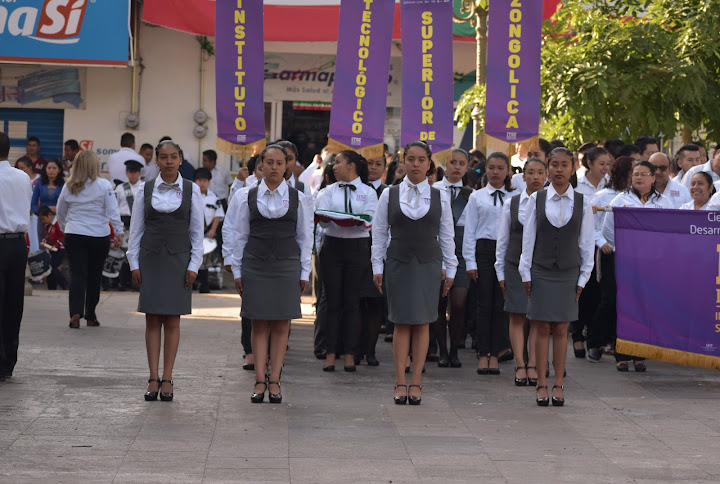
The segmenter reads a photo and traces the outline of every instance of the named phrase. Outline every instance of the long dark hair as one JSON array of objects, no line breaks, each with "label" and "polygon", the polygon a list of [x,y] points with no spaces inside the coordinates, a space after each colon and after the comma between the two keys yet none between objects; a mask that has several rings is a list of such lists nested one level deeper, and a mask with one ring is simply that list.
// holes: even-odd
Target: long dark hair
[{"label": "long dark hair", "polygon": [[507,192],[510,192],[515,190],[511,183],[511,169],[510,158],[506,154],[499,152],[495,152],[490,154],[487,160],[488,165],[492,159],[501,159],[506,163],[508,171],[504,183],[504,187]]},{"label": "long dark hair", "polygon": [[[395,178],[395,174],[400,160],[394,159],[389,164],[388,162],[387,168],[385,184],[389,186],[394,184]],[[394,158],[398,155],[394,155],[393,158]]]},{"label": "long dark hair", "polygon": [[47,163],[43,166],[40,177],[41,184],[49,185],[50,181],[46,170],[47,166],[51,163],[55,164],[58,168],[58,174],[55,181],[56,186],[59,187],[64,184],[64,176],[63,167],[59,159],[54,158],[47,161]]},{"label": "long dark hair", "polygon": [[[649,169],[651,176],[655,177],[656,167],[648,161],[640,161],[632,168],[639,167],[645,167]],[[646,201],[650,201],[653,197],[658,198],[662,195],[655,189],[655,182],[653,181],[650,191],[645,199]],[[643,200],[643,197],[634,186],[631,185],[629,191],[636,195],[640,200]]]},{"label": "long dark hair", "polygon": [[362,183],[368,184],[369,174],[369,170],[367,160],[363,156],[356,152],[351,150],[345,150],[338,153],[338,156],[343,155],[341,156],[345,157],[348,163],[355,164],[357,173],[360,178]]},{"label": "long dark hair", "polygon": [[627,191],[629,183],[629,176],[633,169],[634,165],[634,159],[629,156],[622,156],[616,159],[610,172],[610,181],[607,187],[620,192]]},{"label": "long dark hair", "polygon": [[[323,189],[332,184],[337,182],[334,172],[333,167],[335,162],[329,162],[325,167],[323,171],[323,179],[318,189],[318,191]],[[330,180],[328,184],[328,180],[327,182],[328,177]]]}]

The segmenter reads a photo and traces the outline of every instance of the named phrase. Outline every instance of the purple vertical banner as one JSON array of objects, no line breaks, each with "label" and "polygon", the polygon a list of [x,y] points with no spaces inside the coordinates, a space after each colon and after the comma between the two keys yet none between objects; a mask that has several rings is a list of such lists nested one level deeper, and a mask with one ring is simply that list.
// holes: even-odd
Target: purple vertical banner
[{"label": "purple vertical banner", "polygon": [[330,151],[337,152],[347,149],[355,150],[367,158],[382,157],[389,73],[395,0],[342,0],[340,10],[335,77],[330,124],[329,143]]},{"label": "purple vertical banner", "polygon": [[216,0],[216,36],[215,40],[216,64],[216,102],[218,135],[217,148],[227,153],[244,158],[263,149],[265,142],[264,100],[263,95],[264,70],[263,0]]},{"label": "purple vertical banner", "polygon": [[[615,261],[617,288],[617,351],[624,354],[702,367],[720,369],[720,212],[623,208],[614,208],[616,251]],[[679,246],[693,250],[678,251]]]},{"label": "purple vertical banner", "polygon": [[443,163],[449,158],[453,142],[453,56],[452,45],[453,39],[452,26],[453,0],[401,0],[402,76],[401,144],[405,145],[411,141],[422,140],[429,144],[436,162]]},{"label": "purple vertical banner", "polygon": [[537,137],[539,133],[541,92],[540,78],[543,2],[535,0],[491,0],[490,5],[489,18],[485,132],[486,137],[495,138],[487,142],[517,143]]}]

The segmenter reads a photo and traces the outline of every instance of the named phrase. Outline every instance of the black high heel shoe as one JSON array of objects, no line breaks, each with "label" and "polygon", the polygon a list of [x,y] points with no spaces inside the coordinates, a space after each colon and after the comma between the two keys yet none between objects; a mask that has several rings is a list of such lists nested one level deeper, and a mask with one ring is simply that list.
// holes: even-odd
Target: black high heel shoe
[{"label": "black high heel shoe", "polygon": [[[408,403],[411,405],[420,405],[421,401],[421,397],[417,397],[408,395]],[[416,387],[422,390],[422,386],[420,385],[416,385],[412,384],[408,386],[408,391],[410,387]]]},{"label": "black high heel shoe", "polygon": [[[564,397],[558,397],[552,396],[551,401],[552,399],[552,405],[555,406],[564,406],[565,401]],[[554,385],[552,390],[557,389],[565,390],[564,389],[564,385]]]},{"label": "black high heel shoe", "polygon": [[254,392],[251,396],[251,402],[254,403],[261,403],[264,401],[265,391],[268,387],[268,385],[267,381],[256,381],[255,385],[262,384],[265,386],[265,390],[263,392],[259,394]]},{"label": "black high heel shoe", "polygon": [[[168,402],[173,400],[174,395],[174,391],[172,391],[167,393],[163,392],[159,392],[160,400],[164,401]],[[161,380],[161,386],[163,382],[164,383],[168,383],[173,386],[173,381],[171,380]]]},{"label": "black high heel shoe", "polygon": [[[528,373],[528,379],[527,377],[528,385],[531,386],[536,386],[537,384],[538,379],[536,378],[531,378]],[[530,369],[534,369],[537,373],[537,368],[534,366],[528,366],[527,368],[526,366],[526,371]]]},{"label": "black high heel shoe", "polygon": [[[265,387],[268,388],[268,393],[269,403],[278,404],[282,402],[282,394],[280,393],[276,394],[270,393],[269,388],[270,387]],[[269,381],[266,385],[272,384],[276,384],[280,389],[280,386],[279,381]]]},{"label": "black high heel shoe", "polygon": [[[487,368],[477,368],[477,374],[481,375],[485,375],[489,374],[490,370],[489,367]],[[489,364],[489,358],[488,358],[485,356],[478,356],[478,360],[480,360],[482,358],[486,358],[488,361],[488,366]]]},{"label": "black high heel shoe", "polygon": [[517,378],[517,371],[520,369],[524,369],[527,371],[527,367],[515,367],[515,376],[514,381],[516,386],[527,386],[528,384],[528,377],[522,378]]},{"label": "black high heel shoe", "polygon": [[446,368],[450,366],[450,363],[448,358],[444,356],[441,356],[438,361],[438,363],[437,361],[438,367],[445,368]]},{"label": "black high heel shoe", "polygon": [[161,380],[159,379],[150,379],[149,378],[148,383],[157,382],[159,383],[158,388],[159,389],[154,392],[146,392],[144,395],[145,401],[153,401],[157,400],[160,388]]},{"label": "black high heel shoe", "polygon": [[405,387],[406,389],[406,394],[401,396],[394,396],[394,400],[395,404],[400,405],[405,405],[407,401],[407,391],[408,385],[399,384],[394,386],[396,390],[399,387]]},{"label": "black high heel shoe", "polygon": [[[548,407],[550,398],[548,397],[541,398],[536,396],[536,402],[538,406]],[[547,385],[538,385],[536,391],[538,391],[541,389],[546,389],[547,391]]]},{"label": "black high heel shoe", "polygon": [[366,360],[368,366],[372,366],[375,367],[379,366],[380,362],[379,362],[374,354],[370,355],[367,355]]}]

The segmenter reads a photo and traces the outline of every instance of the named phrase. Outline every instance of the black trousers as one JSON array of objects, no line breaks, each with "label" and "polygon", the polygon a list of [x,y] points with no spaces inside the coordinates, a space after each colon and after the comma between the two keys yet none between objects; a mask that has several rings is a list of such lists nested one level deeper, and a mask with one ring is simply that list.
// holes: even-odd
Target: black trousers
[{"label": "black trousers", "polygon": [[488,239],[478,239],[476,246],[476,261],[478,269],[478,277],[476,287],[476,316],[477,352],[478,357],[487,355],[498,356],[499,351],[506,348],[504,298],[498,282],[494,266],[496,259],[495,253],[496,247],[496,241]]},{"label": "black trousers", "polygon": [[597,280],[596,266],[594,265],[590,278],[582,292],[579,302],[579,319],[580,323],[587,328],[587,348],[598,348],[608,343],[607,337],[602,328],[598,328],[600,333],[597,336],[594,334],[596,330],[595,325],[595,315],[600,305],[602,297],[602,290],[600,284]]},{"label": "black trousers", "polygon": [[355,354],[358,342],[360,318],[359,311],[360,296],[368,273],[370,261],[370,243],[369,238],[347,239],[325,236],[320,256],[323,285],[327,300],[326,350],[328,354]]},{"label": "black trousers", "polygon": [[11,375],[16,364],[19,341],[19,331],[23,313],[24,302],[25,271],[27,259],[27,249],[25,237],[9,239],[0,239],[0,375],[7,376]]},{"label": "black trousers", "polygon": [[615,258],[614,252],[608,255],[600,252],[601,280],[599,285],[600,289],[600,301],[592,320],[592,324],[589,333],[588,348],[598,348],[607,344],[615,341],[616,337],[617,318],[616,299]]},{"label": "black trousers", "polygon": [[241,342],[245,355],[252,354],[252,346],[251,342],[252,326],[251,320],[248,318],[241,318]]},{"label": "black trousers", "polygon": [[317,355],[325,352],[326,344],[327,308],[327,299],[324,288],[322,278],[322,274],[320,260],[319,256],[315,256],[314,267],[315,271],[314,288],[316,300],[315,307],[316,316],[314,324],[314,353]]},{"label": "black trousers", "polygon": [[62,264],[65,254],[65,249],[61,249],[56,252],[50,252],[51,258],[51,266],[52,272],[47,278],[48,290],[55,290],[59,286],[63,289],[67,288],[68,284],[67,280],[59,268]]},{"label": "black trousers", "polygon": [[102,272],[105,260],[108,254],[110,241],[109,236],[103,237],[95,237],[72,234],[65,234],[65,246],[67,251],[70,267],[69,316],[78,315],[88,320],[96,320],[96,307],[99,301],[102,279]]}]

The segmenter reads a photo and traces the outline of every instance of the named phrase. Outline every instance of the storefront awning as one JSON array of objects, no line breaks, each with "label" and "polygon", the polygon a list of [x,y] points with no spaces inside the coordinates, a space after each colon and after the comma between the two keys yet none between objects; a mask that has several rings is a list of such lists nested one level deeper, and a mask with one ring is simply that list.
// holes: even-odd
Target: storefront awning
[{"label": "storefront awning", "polygon": [[[264,0],[264,29],[265,41],[304,42],[318,42],[337,41],[337,28],[339,20],[340,0]],[[144,0],[143,20],[149,23],[197,35],[214,36],[215,0],[195,0],[191,2],[184,0]],[[475,41],[473,28],[466,24],[454,24],[454,37],[456,41]],[[544,0],[544,18],[549,18],[554,14],[561,0]],[[393,39],[400,39],[400,9],[397,1],[393,32]],[[461,0],[455,0],[457,10]]]}]

